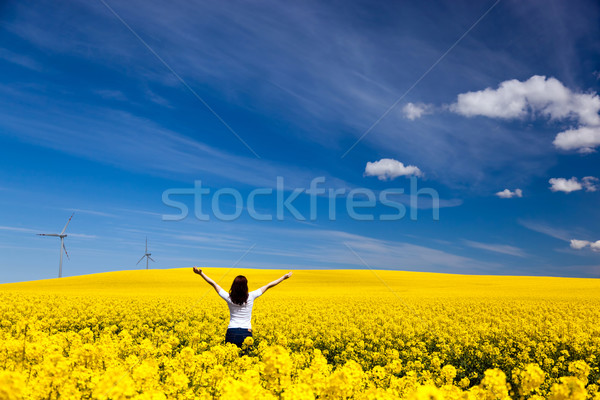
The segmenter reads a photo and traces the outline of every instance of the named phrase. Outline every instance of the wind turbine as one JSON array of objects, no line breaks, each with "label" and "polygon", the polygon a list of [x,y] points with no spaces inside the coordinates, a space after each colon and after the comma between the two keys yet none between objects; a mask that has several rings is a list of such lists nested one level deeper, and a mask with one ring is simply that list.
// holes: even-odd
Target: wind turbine
[{"label": "wind turbine", "polygon": [[62,270],[63,252],[64,250],[64,252],[69,260],[70,260],[70,258],[67,252],[66,248],[64,244],[64,238],[68,237],[67,236],[65,232],[74,214],[75,213],[73,213],[67,222],[60,234],[37,234],[40,236],[48,236],[59,237],[61,241],[60,248],[59,274],[58,277],[61,278],[62,276]]},{"label": "wind turbine", "polygon": [[135,264],[138,265],[145,257],[146,259],[146,269],[148,269],[148,260],[152,260],[154,262],[156,261],[151,258],[151,253],[148,252],[147,240],[147,236],[146,239],[145,253],[143,257]]}]

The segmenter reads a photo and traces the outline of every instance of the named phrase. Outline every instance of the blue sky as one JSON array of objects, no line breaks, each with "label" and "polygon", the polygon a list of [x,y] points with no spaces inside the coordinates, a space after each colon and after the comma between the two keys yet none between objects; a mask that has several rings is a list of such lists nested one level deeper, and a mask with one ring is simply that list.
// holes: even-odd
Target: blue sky
[{"label": "blue sky", "polygon": [[[2,2],[0,17],[0,282],[53,278],[58,272],[59,240],[34,234],[60,231],[73,211],[66,244],[71,259],[63,263],[64,276],[135,268],[147,235],[156,268],[201,266],[269,268],[374,268],[458,273],[600,277],[599,178],[600,118],[600,6],[594,1],[539,1],[355,2],[197,2],[107,1],[91,2]],[[355,221],[344,211],[345,197],[338,198],[336,220],[327,218],[328,195],[317,196],[317,218],[300,221],[287,212],[282,220],[256,221],[248,216],[247,196],[255,188],[275,188],[278,176],[284,178],[287,197],[295,187],[307,189],[313,177],[325,177],[325,189],[369,189],[378,196],[384,189],[410,189],[411,180],[440,194],[439,220],[426,196],[418,202],[417,218],[410,220],[410,196],[397,197],[407,208],[407,218],[383,222],[376,217],[391,210],[376,202],[373,221]],[[193,187],[196,180],[212,191],[228,187],[241,192],[240,217],[233,221],[199,221],[192,213],[181,221],[165,221],[175,211],[162,202],[164,190]],[[275,215],[275,195],[257,198],[256,210]],[[308,218],[310,198],[303,192],[293,205]],[[237,211],[232,197],[222,196],[218,205],[226,214]],[[192,209],[190,196],[182,200]]]}]

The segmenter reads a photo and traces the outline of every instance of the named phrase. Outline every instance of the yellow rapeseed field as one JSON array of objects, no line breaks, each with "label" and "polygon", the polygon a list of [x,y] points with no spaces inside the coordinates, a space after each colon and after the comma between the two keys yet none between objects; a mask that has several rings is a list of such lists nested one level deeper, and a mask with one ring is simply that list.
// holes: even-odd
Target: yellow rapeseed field
[{"label": "yellow rapeseed field", "polygon": [[[228,307],[205,282],[190,269],[126,271],[0,286],[0,399],[274,399],[600,399],[600,279],[471,276],[387,271],[295,271],[293,277],[255,301],[253,321],[254,335],[241,350],[223,342],[228,319]],[[252,291],[288,271],[208,269],[203,270],[227,290],[234,276],[244,274]]]}]

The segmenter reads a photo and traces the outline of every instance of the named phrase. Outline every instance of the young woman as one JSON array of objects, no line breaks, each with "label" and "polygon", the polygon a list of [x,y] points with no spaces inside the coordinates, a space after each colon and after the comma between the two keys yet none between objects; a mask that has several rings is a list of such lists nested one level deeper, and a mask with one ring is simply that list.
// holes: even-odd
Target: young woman
[{"label": "young woman", "polygon": [[230,316],[230,320],[225,339],[226,343],[232,343],[240,347],[246,337],[252,337],[251,319],[254,300],[263,294],[269,289],[277,285],[283,281],[291,277],[291,271],[280,278],[252,292],[248,292],[248,284],[247,280],[244,276],[240,275],[235,278],[228,293],[224,290],[213,280],[206,275],[200,268],[194,267],[193,271],[200,276],[215,289],[219,296],[225,300],[229,308]]}]

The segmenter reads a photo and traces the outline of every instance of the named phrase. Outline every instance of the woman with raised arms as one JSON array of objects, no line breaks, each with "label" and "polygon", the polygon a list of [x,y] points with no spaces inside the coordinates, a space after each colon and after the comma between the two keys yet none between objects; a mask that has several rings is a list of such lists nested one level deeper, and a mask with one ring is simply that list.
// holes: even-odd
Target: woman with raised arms
[{"label": "woman with raised arms", "polygon": [[232,343],[240,347],[246,337],[252,337],[251,317],[254,300],[262,295],[269,289],[277,285],[283,281],[291,277],[292,273],[289,272],[278,279],[258,289],[251,292],[248,291],[248,282],[245,276],[240,275],[235,278],[231,286],[229,293],[220,287],[215,281],[210,278],[198,267],[194,267],[193,271],[204,279],[209,284],[213,287],[220,297],[226,301],[229,309],[230,319],[225,339],[226,343]]}]

